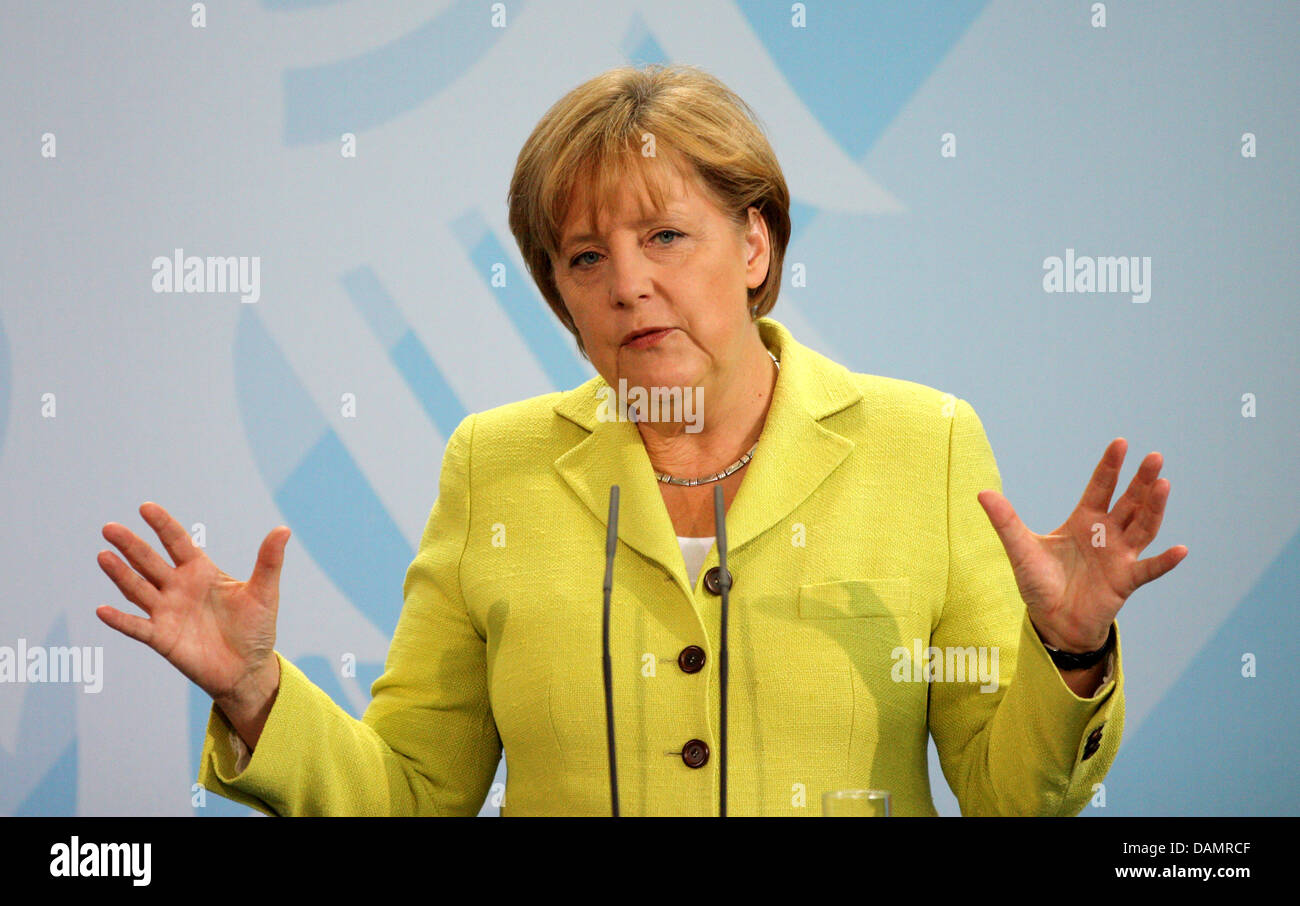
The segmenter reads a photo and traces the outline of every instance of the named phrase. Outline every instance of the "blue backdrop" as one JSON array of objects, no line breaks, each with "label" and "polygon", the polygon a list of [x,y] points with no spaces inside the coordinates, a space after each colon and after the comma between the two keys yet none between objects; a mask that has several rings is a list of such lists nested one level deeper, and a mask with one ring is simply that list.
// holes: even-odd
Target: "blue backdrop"
[{"label": "blue backdrop", "polygon": [[[575,84],[622,62],[691,62],[717,74],[755,108],[769,132],[794,198],[794,232],[776,316],[802,341],[855,370],[921,381],[971,401],[988,430],[1009,497],[1031,529],[1046,533],[1066,518],[1111,437],[1130,441],[1121,488],[1149,450],[1163,452],[1173,495],[1154,553],[1181,542],[1191,553],[1171,575],[1137,592],[1122,612],[1128,703],[1125,740],[1103,793],[1083,814],[1300,814],[1300,784],[1288,761],[1300,745],[1295,668],[1300,627],[1297,373],[1300,73],[1300,10],[1294,2],[898,2],[388,2],[249,0],[228,3],[4,4],[0,34],[0,237],[1,645],[101,647],[103,684],[0,682],[0,814],[248,814],[249,810],[193,788],[209,699],[150,650],[104,627],[93,608],[123,601],[95,562],[103,523],[118,520],[157,544],[135,509],[153,499],[178,516],[225,571],[246,578],[263,535],[282,521],[293,529],[281,585],[278,647],[353,715],[363,712],[401,607],[401,582],[435,495],[443,443],[465,413],[577,384],[594,374],[530,283],[506,225],[505,192],[518,149],[543,111]],[[156,259],[179,254],[257,259],[257,291],[158,291]],[[1049,292],[1044,267],[1064,256],[1138,258],[1150,281],[1141,291]],[[932,783],[941,813],[958,812],[932,754]]]}]

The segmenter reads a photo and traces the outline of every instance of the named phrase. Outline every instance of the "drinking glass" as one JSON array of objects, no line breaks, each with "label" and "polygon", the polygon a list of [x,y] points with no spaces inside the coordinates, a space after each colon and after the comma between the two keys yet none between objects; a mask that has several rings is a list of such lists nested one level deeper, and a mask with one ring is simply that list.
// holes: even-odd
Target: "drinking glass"
[{"label": "drinking glass", "polygon": [[890,805],[891,799],[889,791],[877,789],[840,789],[823,793],[823,817],[889,817],[891,813]]}]

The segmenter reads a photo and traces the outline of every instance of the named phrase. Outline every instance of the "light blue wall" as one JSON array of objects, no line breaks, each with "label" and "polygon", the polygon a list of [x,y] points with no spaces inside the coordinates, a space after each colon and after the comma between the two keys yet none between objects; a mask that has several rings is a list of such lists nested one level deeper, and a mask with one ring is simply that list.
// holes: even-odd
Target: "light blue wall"
[{"label": "light blue wall", "polygon": [[[1101,800],[1083,814],[1300,814],[1300,785],[1289,762],[1300,741],[1294,665],[1298,654],[1297,316],[1300,87],[1300,15],[1294,2],[1107,4],[1105,28],[1088,2],[806,3],[807,28],[793,28],[790,2],[509,2],[496,29],[490,3],[268,1],[208,4],[206,28],[192,27],[188,3],[4,4],[0,34],[0,489],[1,644],[103,646],[106,684],[98,694],[67,685],[0,684],[0,814],[248,814],[218,796],[192,808],[191,789],[210,701],[155,654],[100,624],[93,608],[122,601],[95,562],[103,523],[118,520],[154,542],[135,508],[152,499],[206,533],[207,553],[232,575],[247,576],[262,536],[282,521],[293,528],[283,577],[278,647],[353,715],[363,710],[401,606],[401,581],[434,498],[443,443],[463,414],[576,384],[593,374],[529,281],[505,222],[505,191],[519,146],[547,107],[577,83],[620,62],[692,62],[711,70],[745,97],[766,124],[794,195],[794,232],[776,316],[803,341],[856,370],[921,381],[971,401],[993,442],[1007,495],[1031,529],[1047,533],[1066,518],[1110,438],[1129,438],[1124,485],[1148,450],[1163,452],[1173,497],[1155,549],[1186,543],[1191,555],[1170,576],[1137,592],[1121,614],[1129,711],[1123,745]],[[153,293],[151,261],[178,248],[195,255],[259,256],[261,297]],[[1044,259],[1081,255],[1151,258],[1150,301],[1121,294],[1044,292]],[[949,815],[958,809],[933,763],[936,804]],[[357,157],[340,155],[341,133],[356,134]],[[356,677],[339,674],[342,653],[356,657]],[[1243,133],[1256,135],[1257,156],[1242,155]],[[58,156],[42,157],[44,134],[54,134]],[[955,137],[956,156],[940,154],[943,134]]]}]

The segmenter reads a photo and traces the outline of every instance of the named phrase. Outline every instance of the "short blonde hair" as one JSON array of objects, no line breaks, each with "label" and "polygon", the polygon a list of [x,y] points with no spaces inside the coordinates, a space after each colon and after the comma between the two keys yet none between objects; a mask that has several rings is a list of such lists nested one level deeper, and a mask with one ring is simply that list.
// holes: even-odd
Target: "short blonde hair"
[{"label": "short blonde hair", "polygon": [[752,109],[717,78],[695,66],[650,64],[642,68],[625,66],[606,71],[571,90],[543,115],[520,151],[508,193],[509,225],[528,269],[549,306],[577,341],[580,352],[586,357],[581,338],[554,282],[553,258],[558,258],[560,235],[574,188],[581,180],[592,179],[591,222],[616,185],[630,174],[639,177],[655,206],[664,208],[664,186],[644,173],[642,150],[647,132],[653,139],[656,157],[667,157],[684,177],[698,179],[716,204],[743,230],[750,205],[756,207],[768,226],[771,247],[768,272],[762,285],[749,290],[751,318],[762,317],[772,310],[779,293],[784,253],[790,237],[789,194],[779,163]]}]

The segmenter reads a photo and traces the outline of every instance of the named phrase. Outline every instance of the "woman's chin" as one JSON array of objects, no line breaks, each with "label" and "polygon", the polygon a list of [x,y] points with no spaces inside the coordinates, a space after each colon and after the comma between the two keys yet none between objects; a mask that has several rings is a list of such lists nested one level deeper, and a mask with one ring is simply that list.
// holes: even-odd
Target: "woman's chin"
[{"label": "woman's chin", "polygon": [[648,388],[669,388],[692,387],[697,384],[692,369],[685,364],[665,361],[648,367],[640,367],[623,371],[621,377],[626,380],[629,387],[638,386]]}]

